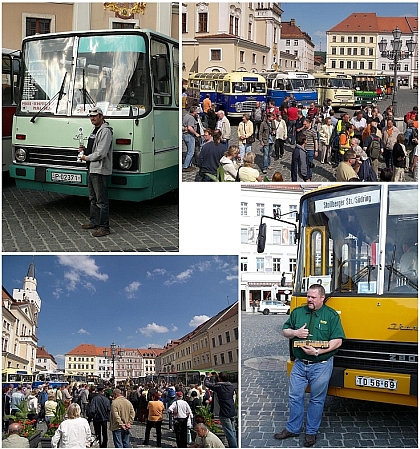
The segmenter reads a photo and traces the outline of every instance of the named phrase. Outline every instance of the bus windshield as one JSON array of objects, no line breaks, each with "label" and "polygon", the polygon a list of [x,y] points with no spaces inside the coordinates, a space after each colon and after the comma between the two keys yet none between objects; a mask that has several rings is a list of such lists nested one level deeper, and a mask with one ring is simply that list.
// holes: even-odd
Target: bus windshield
[{"label": "bus windshield", "polygon": [[248,93],[265,92],[265,83],[251,82],[233,82],[232,85],[232,93]]},{"label": "bus windshield", "polygon": [[151,99],[150,92],[150,78],[147,74],[145,38],[138,35],[96,35],[77,38],[73,36],[42,39],[25,42],[23,51],[24,77],[21,107],[19,113],[33,114],[44,108],[41,113],[59,115],[85,115],[93,105],[101,107],[106,115],[119,116],[142,115],[150,108]]},{"label": "bus windshield", "polygon": [[291,79],[287,81],[289,81],[293,90],[314,90],[315,88],[315,80],[313,79]]},{"label": "bus windshield", "polygon": [[350,190],[322,191],[304,200],[302,204],[302,241],[296,279],[295,290],[303,293],[312,283],[321,283],[326,289],[327,293],[383,294],[384,292],[413,295],[418,291],[417,271],[418,209],[417,187],[389,186],[386,198],[382,198],[384,192],[380,186],[370,186]]},{"label": "bus windshield", "polygon": [[339,78],[331,78],[329,81],[330,87],[339,88],[351,89],[352,87],[352,81],[351,79]]}]

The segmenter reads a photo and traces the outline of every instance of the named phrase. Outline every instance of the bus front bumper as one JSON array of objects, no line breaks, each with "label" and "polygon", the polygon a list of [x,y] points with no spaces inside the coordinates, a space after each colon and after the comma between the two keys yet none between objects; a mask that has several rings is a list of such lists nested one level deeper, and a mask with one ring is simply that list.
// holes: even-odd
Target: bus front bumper
[{"label": "bus front bumper", "polygon": [[[334,367],[329,385],[328,394],[332,396],[377,402],[389,403],[416,407],[418,404],[418,376],[413,374],[406,374],[374,371]],[[294,363],[289,359],[287,363],[287,372],[289,377]]]},{"label": "bus front bumper", "polygon": [[[72,170],[57,168],[50,168],[39,166],[35,166],[12,164],[10,167],[10,176],[14,178],[18,188],[67,194],[72,195],[85,196],[89,196],[86,170]],[[150,173],[144,174],[135,174],[113,173],[108,180],[108,191],[110,199],[116,199],[132,201],[138,201],[150,199],[150,194],[145,192],[151,189],[152,181],[152,177]],[[138,193],[143,191],[144,195]]]}]

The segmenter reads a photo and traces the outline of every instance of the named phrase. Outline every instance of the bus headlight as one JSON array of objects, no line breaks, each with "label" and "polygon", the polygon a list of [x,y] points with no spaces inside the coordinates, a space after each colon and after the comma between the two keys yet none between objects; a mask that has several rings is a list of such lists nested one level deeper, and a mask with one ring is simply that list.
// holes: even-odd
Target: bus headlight
[{"label": "bus headlight", "polygon": [[120,156],[120,157],[118,161],[119,167],[124,170],[128,170],[132,167],[133,161],[130,155],[125,154],[125,155]]},{"label": "bus headlight", "polygon": [[17,148],[15,152],[15,157],[16,161],[21,162],[25,162],[27,158],[28,155],[26,150],[22,148]]},{"label": "bus headlight", "polygon": [[244,105],[240,102],[236,102],[238,103],[235,103],[235,106],[236,112],[240,112],[238,113],[242,112],[243,106]]}]

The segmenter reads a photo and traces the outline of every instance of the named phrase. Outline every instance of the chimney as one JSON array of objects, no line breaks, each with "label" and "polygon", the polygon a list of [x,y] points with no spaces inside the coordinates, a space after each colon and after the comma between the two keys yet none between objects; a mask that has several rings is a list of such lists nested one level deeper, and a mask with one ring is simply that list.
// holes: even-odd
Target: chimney
[{"label": "chimney", "polygon": [[291,19],[290,22],[290,26],[295,26],[295,19]]}]

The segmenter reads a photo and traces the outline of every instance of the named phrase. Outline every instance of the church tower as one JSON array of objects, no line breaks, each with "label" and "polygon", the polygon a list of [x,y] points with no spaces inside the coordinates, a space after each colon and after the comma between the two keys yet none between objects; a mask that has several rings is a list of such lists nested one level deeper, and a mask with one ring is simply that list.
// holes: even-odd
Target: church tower
[{"label": "church tower", "polygon": [[30,265],[26,276],[23,281],[23,285],[22,289],[13,289],[13,299],[18,302],[27,302],[30,304],[32,304],[36,311],[36,313],[39,313],[41,308],[41,300],[37,292],[37,281],[35,277],[35,266],[33,260]]}]

